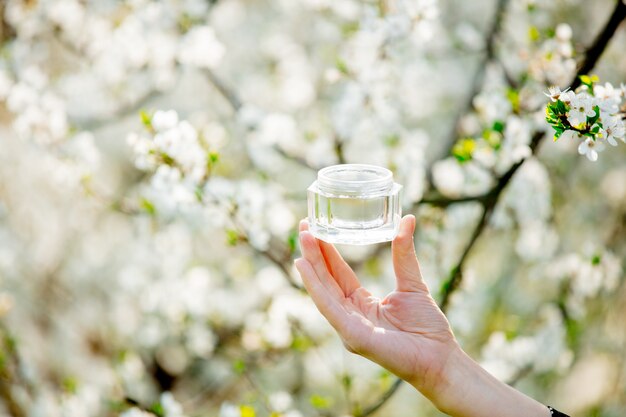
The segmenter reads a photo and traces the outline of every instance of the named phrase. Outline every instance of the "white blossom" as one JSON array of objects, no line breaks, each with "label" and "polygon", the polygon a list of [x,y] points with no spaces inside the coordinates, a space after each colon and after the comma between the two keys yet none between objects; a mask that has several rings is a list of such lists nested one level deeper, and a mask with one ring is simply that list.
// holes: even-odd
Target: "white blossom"
[{"label": "white blossom", "polygon": [[603,145],[591,138],[587,138],[578,146],[578,150],[579,154],[584,155],[591,161],[596,161],[598,158],[598,152],[603,151]]},{"label": "white blossom", "polygon": [[448,159],[437,162],[433,168],[433,178],[436,188],[445,195],[452,197],[461,196],[465,180],[463,172],[458,163],[452,159]]},{"label": "white blossom", "polygon": [[587,117],[591,117],[595,115],[594,104],[593,98],[586,93],[579,93],[572,98],[570,102],[570,109],[568,119],[570,123],[574,126],[578,125],[586,121]]},{"label": "white blossom", "polygon": [[208,26],[198,26],[191,29],[182,40],[178,58],[182,64],[195,66],[201,68],[214,68],[219,65],[225,54],[225,48],[216,36],[214,29]]}]

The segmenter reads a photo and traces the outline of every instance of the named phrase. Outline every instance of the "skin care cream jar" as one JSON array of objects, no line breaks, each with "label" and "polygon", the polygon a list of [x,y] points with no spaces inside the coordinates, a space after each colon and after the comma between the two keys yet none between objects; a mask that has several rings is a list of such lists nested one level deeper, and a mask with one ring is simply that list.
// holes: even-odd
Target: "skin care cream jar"
[{"label": "skin care cream jar", "polygon": [[400,195],[401,185],[394,183],[392,172],[388,169],[376,166],[360,164],[343,164],[324,168],[319,171],[317,179],[308,189],[308,212],[309,230],[316,238],[332,243],[362,245],[390,241],[394,239],[398,232],[401,215]]}]

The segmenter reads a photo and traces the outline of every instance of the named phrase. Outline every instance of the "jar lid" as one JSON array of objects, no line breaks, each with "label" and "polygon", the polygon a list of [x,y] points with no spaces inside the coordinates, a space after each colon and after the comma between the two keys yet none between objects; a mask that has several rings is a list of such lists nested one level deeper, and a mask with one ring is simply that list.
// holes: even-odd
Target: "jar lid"
[{"label": "jar lid", "polygon": [[321,190],[337,194],[351,194],[349,195],[376,193],[389,191],[393,186],[393,173],[388,169],[378,166],[363,164],[342,164],[327,167],[322,169],[318,172],[318,185]]}]

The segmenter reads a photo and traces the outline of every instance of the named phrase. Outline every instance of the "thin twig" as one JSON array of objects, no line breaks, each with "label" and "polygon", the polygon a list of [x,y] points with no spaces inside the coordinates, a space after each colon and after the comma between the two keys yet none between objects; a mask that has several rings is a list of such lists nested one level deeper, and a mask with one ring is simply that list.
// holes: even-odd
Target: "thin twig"
[{"label": "thin twig", "polygon": [[452,124],[452,128],[446,143],[446,147],[443,152],[443,155],[446,156],[450,154],[456,142],[458,131],[457,131],[461,118],[472,108],[474,98],[480,91],[482,87],[487,66],[494,59],[495,53],[495,42],[500,30],[505,11],[509,0],[497,0],[496,9],[492,23],[485,39],[484,55],[478,64],[477,68],[472,81],[471,88],[467,96],[464,104],[459,110]]},{"label": "thin twig", "polygon": [[292,274],[290,270],[287,265],[290,264],[291,258],[286,257],[282,259],[277,256],[271,251],[269,249],[265,250],[261,250],[254,247],[255,246],[250,245],[256,252],[262,255],[267,259],[273,263],[282,271],[291,287],[300,291],[304,291],[303,287],[294,281]]},{"label": "thin twig", "polygon": [[236,112],[238,112],[242,106],[242,102],[238,95],[219,78],[213,71],[209,69],[205,69],[204,72],[207,77],[220,93],[228,102],[233,110]]},{"label": "thin twig", "polygon": [[374,403],[366,408],[360,413],[355,415],[357,417],[363,417],[368,416],[375,412],[379,409],[395,394],[402,384],[403,380],[398,377],[393,383],[391,387],[379,398],[379,400]]},{"label": "thin twig", "polygon": [[346,162],[343,145],[344,146],[342,139],[337,135],[335,135],[334,140],[334,148],[337,158],[339,164],[345,164]]},{"label": "thin twig", "polygon": [[136,113],[147,106],[153,100],[163,95],[163,91],[154,90],[149,91],[137,100],[129,104],[116,109],[114,113],[108,116],[104,117],[79,119],[79,118],[74,119],[73,122],[80,130],[91,131],[99,129],[112,121],[118,119],[131,115],[136,115]]},{"label": "thin twig", "polygon": [[485,194],[476,195],[470,196],[465,196],[456,198],[452,198],[446,197],[438,193],[432,193],[432,195],[428,195],[421,199],[420,201],[416,202],[415,206],[426,204],[439,207],[448,207],[448,206],[460,203],[473,202],[484,203],[485,199],[488,197],[489,193]]},{"label": "thin twig", "polygon": [[294,155],[289,153],[279,146],[275,146],[274,148],[276,151],[278,153],[286,159],[290,160],[305,168],[316,171],[323,167],[320,167],[311,165],[306,159],[300,156]]}]

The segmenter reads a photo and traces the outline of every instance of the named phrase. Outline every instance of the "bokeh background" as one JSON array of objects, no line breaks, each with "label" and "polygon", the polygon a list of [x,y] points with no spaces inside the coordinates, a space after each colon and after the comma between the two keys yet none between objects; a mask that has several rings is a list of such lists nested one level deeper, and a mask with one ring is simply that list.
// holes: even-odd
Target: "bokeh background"
[{"label": "bokeh background", "polygon": [[[461,345],[493,374],[538,399],[574,416],[626,416],[626,287],[623,276],[626,251],[626,146],[609,149],[594,163],[577,154],[575,142],[555,141],[544,119],[547,86],[570,86],[580,66],[618,87],[626,75],[626,28],[624,24],[599,42],[608,46],[592,63],[585,51],[594,44],[619,3],[607,0],[161,0],[1,0],[0,17],[0,416],[95,416],[338,417],[443,415],[418,393],[376,365],[347,352],[304,291],[291,262],[298,256],[296,223],[306,215],[306,190],[320,167],[346,162],[386,165],[404,186],[403,211],[417,215],[416,245],[424,274],[434,296],[444,307]],[[339,248],[371,291],[381,297],[394,287],[389,245]]]}]

